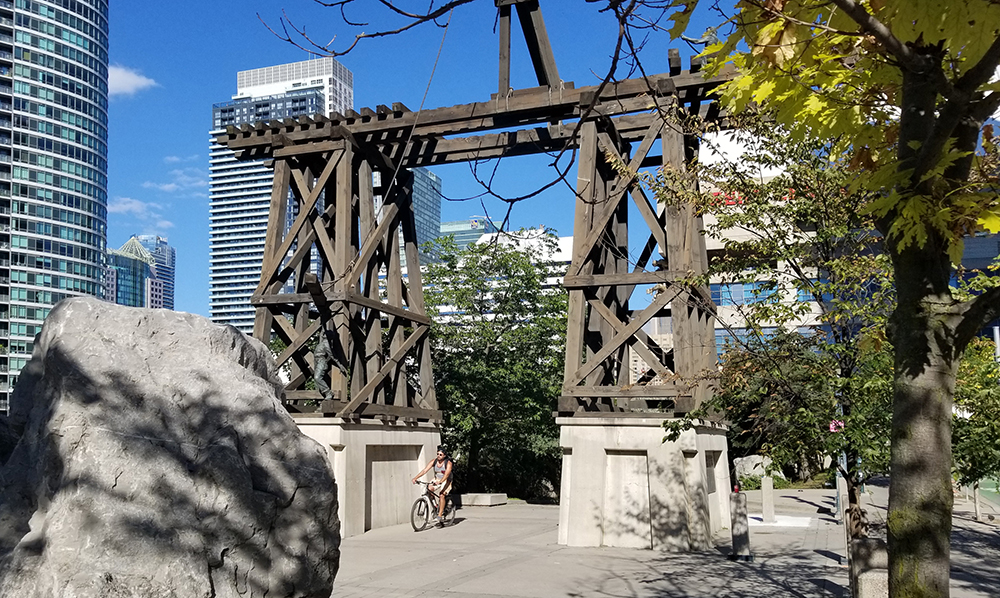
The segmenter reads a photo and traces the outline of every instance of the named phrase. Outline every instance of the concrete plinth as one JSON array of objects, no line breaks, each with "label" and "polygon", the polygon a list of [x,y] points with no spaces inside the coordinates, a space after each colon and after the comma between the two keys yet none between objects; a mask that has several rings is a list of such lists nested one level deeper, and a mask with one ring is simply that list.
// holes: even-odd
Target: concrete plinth
[{"label": "concrete plinth", "polygon": [[663,417],[651,414],[647,417],[580,417],[558,418],[563,456],[558,544],[573,546],[612,546],[681,551],[710,549],[712,533],[728,526],[728,505],[729,475],[725,427],[707,422],[683,433],[676,442],[664,442]]},{"label": "concrete plinth", "polygon": [[732,552],[729,556],[730,560],[753,561],[753,556],[751,552],[748,516],[747,509],[747,497],[745,493],[731,493],[730,498],[730,516],[731,520]]},{"label": "concrete plinth", "polygon": [[319,442],[326,448],[337,482],[342,538],[361,534],[369,530],[408,522],[411,504],[422,493],[422,487],[413,485],[411,480],[435,454],[440,441],[440,429],[436,424],[389,422],[374,420],[350,420],[294,414],[293,419],[303,433]]},{"label": "concrete plinth", "polygon": [[776,521],[774,507],[774,486],[773,477],[769,476],[763,476],[761,480],[762,503],[763,519],[764,523],[773,523]]}]

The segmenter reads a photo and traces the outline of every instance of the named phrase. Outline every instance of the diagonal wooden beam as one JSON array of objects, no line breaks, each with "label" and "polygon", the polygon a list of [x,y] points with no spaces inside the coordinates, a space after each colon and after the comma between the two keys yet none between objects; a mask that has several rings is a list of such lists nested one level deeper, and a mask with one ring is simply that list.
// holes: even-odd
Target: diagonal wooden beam
[{"label": "diagonal wooden beam", "polygon": [[680,291],[675,289],[673,292],[666,292],[658,293],[651,304],[609,341],[577,371],[565,386],[570,387],[580,384],[589,374],[595,370],[614,352],[652,317],[667,305]]},{"label": "diagonal wooden beam", "polygon": [[[647,364],[659,374],[668,375],[674,374],[659,359],[654,356],[652,352],[645,344],[651,340],[642,332],[641,328],[632,336],[634,341],[628,344],[637,351]],[[616,315],[600,300],[592,299],[588,302],[614,329],[617,335],[624,331],[626,324],[620,321]],[[643,325],[649,321],[648,319],[641,324]],[[654,317],[655,313],[650,315],[650,318]]]},{"label": "diagonal wooden beam", "polygon": [[[608,199],[598,216],[593,220],[590,230],[580,248],[580,253],[574,255],[574,264],[570,269],[569,275],[577,275],[586,257],[593,251],[595,246],[602,236],[606,234],[606,226],[615,213],[626,192],[633,184],[639,167],[645,159],[664,126],[663,122],[657,119],[649,127],[637,151],[628,164],[629,175],[623,177],[618,175]],[[607,133],[600,133],[597,138],[601,148],[624,162],[624,159],[615,144]]]},{"label": "diagonal wooden beam", "polygon": [[[405,357],[408,352],[429,332],[429,326],[421,325],[416,328],[406,340],[402,342],[394,352],[387,358],[385,363],[379,370],[359,392],[357,396],[352,397],[351,401],[337,413],[337,417],[345,417],[356,409],[362,403],[368,400],[372,395],[374,390]],[[405,385],[405,380],[399,382]]]},{"label": "diagonal wooden beam", "polygon": [[547,33],[538,0],[528,0],[521,2],[517,2],[515,6],[539,85],[544,86],[557,86],[560,80],[551,45]]},{"label": "diagonal wooden beam", "polygon": [[[361,272],[367,268],[371,257],[397,222],[397,218],[400,208],[397,202],[393,201],[392,203],[384,204],[382,217],[375,229],[366,238],[359,253],[351,267],[347,280],[354,281],[359,277]],[[395,200],[395,193],[393,199]]]},{"label": "diagonal wooden beam", "polygon": [[[344,152],[340,151],[332,154],[323,171],[320,178],[316,180],[314,186],[310,189],[302,170],[297,169],[292,171],[296,189],[301,194],[306,196],[302,203],[299,213],[292,225],[286,233],[282,243],[274,254],[274,262],[269,264],[271,271],[266,274],[262,272],[261,281],[254,293],[261,294],[275,281],[279,273],[277,269],[281,262],[281,258],[286,255],[303,227],[308,222],[312,222],[311,215],[323,189],[322,185],[331,175]],[[289,267],[295,267],[295,263],[288,263]]]},{"label": "diagonal wooden beam", "polygon": [[[315,333],[322,324],[321,320],[317,319],[300,334],[284,317],[278,317],[274,319],[276,333],[279,332],[279,336],[286,336],[287,340],[283,339],[288,345],[284,351],[280,354],[276,360],[276,365],[280,367],[297,354],[297,353]],[[313,364],[311,352],[303,361],[311,368]],[[301,368],[303,363],[299,363]]]}]

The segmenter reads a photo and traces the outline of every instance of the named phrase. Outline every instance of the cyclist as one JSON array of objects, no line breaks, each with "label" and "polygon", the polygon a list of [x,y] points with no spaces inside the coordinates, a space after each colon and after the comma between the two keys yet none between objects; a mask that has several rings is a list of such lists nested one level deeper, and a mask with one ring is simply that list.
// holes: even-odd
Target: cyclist
[{"label": "cyclist", "polygon": [[445,446],[438,445],[436,457],[429,462],[412,480],[413,484],[417,484],[420,477],[421,477],[433,468],[434,472],[434,481],[429,484],[429,489],[438,495],[438,504],[439,512],[437,516],[437,520],[439,524],[443,521],[446,498],[451,489],[453,462],[447,455]]}]

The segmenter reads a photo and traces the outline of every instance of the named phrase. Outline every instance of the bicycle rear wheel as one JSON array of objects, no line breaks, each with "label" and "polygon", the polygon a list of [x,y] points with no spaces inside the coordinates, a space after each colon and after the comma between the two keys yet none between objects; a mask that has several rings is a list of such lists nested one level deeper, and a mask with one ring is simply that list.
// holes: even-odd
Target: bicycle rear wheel
[{"label": "bicycle rear wheel", "polygon": [[411,508],[410,518],[413,529],[418,532],[426,529],[429,523],[429,519],[431,510],[429,502],[426,498],[422,497],[415,501]]}]

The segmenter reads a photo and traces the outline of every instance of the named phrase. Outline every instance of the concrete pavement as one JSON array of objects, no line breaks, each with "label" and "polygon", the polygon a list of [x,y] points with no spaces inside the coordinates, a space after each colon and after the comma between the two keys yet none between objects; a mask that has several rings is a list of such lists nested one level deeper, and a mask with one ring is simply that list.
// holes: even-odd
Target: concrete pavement
[{"label": "concrete pavement", "polygon": [[810,519],[804,527],[786,528],[751,526],[752,546],[757,558],[752,564],[727,561],[729,537],[718,537],[719,550],[702,553],[676,554],[618,548],[573,548],[556,545],[559,507],[516,502],[500,507],[461,509],[455,526],[416,533],[407,525],[380,529],[345,540],[342,546],[342,563],[334,594],[341,597],[385,596],[447,596],[457,598],[534,597],[697,597],[758,596],[799,598],[846,595],[847,571],[840,563],[844,542],[833,519],[814,516],[820,498],[806,491],[800,496],[779,500],[776,512]]},{"label": "concrete pavement", "polygon": [[[757,559],[749,564],[726,560],[730,540],[725,534],[716,538],[718,550],[691,554],[672,554],[641,550],[609,548],[573,548],[557,545],[558,507],[515,502],[499,507],[470,507],[460,510],[454,526],[414,533],[408,524],[384,528],[344,540],[334,596],[348,598],[445,596],[450,598],[547,597],[587,598],[695,598],[752,596],[808,598],[848,595],[843,533],[833,517],[833,494],[831,490],[776,491],[775,509],[781,525],[764,525],[761,520],[751,521],[751,545]],[[956,501],[952,596],[956,598],[983,598],[1000,594],[1000,537],[997,526],[973,522],[967,512],[973,508],[959,497]],[[870,487],[871,520],[878,521],[887,495],[884,488]],[[747,492],[750,514],[760,513],[760,491]],[[991,504],[986,512],[1000,511]]]}]

